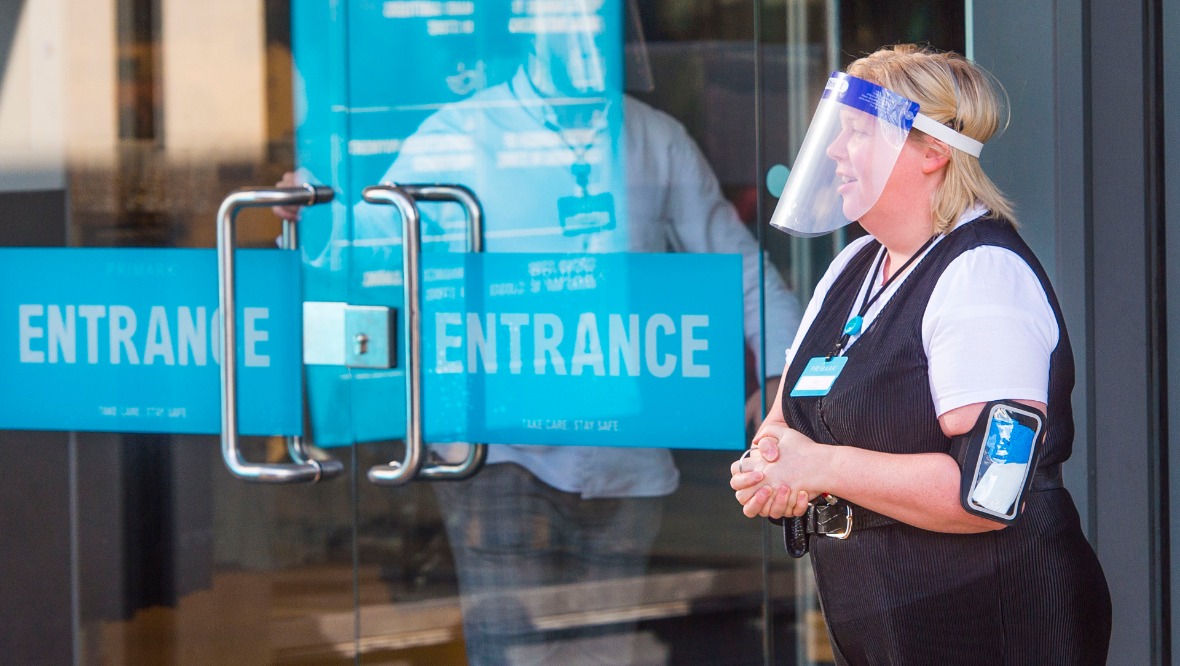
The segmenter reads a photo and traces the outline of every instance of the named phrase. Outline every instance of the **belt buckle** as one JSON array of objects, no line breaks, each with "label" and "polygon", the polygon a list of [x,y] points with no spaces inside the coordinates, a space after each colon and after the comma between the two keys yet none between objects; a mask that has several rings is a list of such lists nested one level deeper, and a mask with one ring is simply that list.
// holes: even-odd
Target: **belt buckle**
[{"label": "belt buckle", "polygon": [[815,515],[815,532],[824,536],[844,540],[850,537],[853,527],[852,507],[846,504],[841,505],[817,503],[813,508]]}]

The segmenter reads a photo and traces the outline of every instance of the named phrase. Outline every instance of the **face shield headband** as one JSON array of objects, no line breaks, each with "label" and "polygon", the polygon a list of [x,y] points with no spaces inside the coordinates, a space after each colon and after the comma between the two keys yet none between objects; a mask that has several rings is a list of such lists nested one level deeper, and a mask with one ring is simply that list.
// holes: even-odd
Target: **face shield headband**
[{"label": "face shield headband", "polygon": [[865,215],[880,197],[910,132],[914,128],[978,158],[982,144],[920,113],[918,104],[886,88],[839,71],[830,77],[771,220],[773,226],[802,237],[818,236],[845,226]]}]

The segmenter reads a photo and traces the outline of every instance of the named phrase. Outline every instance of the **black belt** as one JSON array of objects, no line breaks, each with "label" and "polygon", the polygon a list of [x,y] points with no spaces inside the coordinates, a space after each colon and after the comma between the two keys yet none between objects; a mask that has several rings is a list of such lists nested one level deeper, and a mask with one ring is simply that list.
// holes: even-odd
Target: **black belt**
[{"label": "black belt", "polygon": [[[822,500],[811,505],[803,518],[784,520],[784,543],[788,553],[798,558],[807,553],[806,537],[811,534],[839,539],[847,539],[853,532],[891,525],[900,522],[884,515],[842,500],[830,504]],[[1060,463],[1037,468],[1030,489],[1032,493],[1064,487]]]},{"label": "black belt", "polygon": [[830,505],[822,500],[810,506],[804,520],[805,533],[844,539],[848,538],[853,531],[875,528],[897,523],[898,521],[889,517],[842,500]]}]

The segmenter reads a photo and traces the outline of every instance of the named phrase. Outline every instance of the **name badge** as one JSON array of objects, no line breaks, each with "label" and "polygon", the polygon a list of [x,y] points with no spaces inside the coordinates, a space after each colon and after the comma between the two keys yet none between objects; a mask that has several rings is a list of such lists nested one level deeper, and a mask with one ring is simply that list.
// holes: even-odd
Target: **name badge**
[{"label": "name badge", "polygon": [[835,381],[842,371],[847,362],[847,357],[841,356],[835,356],[829,360],[825,357],[815,357],[811,359],[789,395],[793,397],[815,397],[827,395]]},{"label": "name badge", "polygon": [[562,197],[558,199],[559,216],[564,234],[568,236],[614,229],[616,225],[614,199],[610,192],[595,195]]}]

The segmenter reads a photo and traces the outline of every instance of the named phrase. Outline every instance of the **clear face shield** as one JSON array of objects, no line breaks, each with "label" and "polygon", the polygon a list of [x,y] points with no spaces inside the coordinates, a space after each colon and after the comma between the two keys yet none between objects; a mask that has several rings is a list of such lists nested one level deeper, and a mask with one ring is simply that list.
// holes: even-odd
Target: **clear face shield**
[{"label": "clear face shield", "polygon": [[881,195],[912,128],[917,128],[977,157],[982,144],[920,114],[918,104],[879,85],[838,71],[830,77],[771,220],[771,225],[798,236],[809,237],[829,233],[859,219],[873,207]]}]

